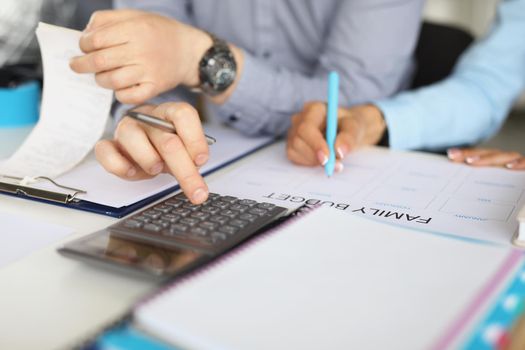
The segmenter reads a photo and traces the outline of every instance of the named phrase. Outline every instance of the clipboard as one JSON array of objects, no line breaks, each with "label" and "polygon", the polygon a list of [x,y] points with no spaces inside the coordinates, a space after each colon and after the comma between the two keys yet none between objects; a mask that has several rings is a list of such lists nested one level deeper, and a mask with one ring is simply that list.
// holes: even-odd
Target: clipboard
[{"label": "clipboard", "polygon": [[[47,177],[40,176],[32,178],[26,177],[25,178],[13,176],[6,174],[0,174],[0,194],[18,197],[35,201],[64,207],[74,209],[86,211],[117,218],[121,218],[171,193],[180,190],[180,186],[178,184],[160,190],[152,195],[125,206],[117,207],[97,203],[79,198],[83,195],[89,192],[81,188],[81,184],[74,187],[60,183]],[[237,154],[225,161],[220,163],[201,173],[204,177],[237,161],[273,143],[276,139],[270,138],[255,147],[250,148],[243,152]],[[56,190],[42,189],[30,185],[37,180],[49,182]]]}]

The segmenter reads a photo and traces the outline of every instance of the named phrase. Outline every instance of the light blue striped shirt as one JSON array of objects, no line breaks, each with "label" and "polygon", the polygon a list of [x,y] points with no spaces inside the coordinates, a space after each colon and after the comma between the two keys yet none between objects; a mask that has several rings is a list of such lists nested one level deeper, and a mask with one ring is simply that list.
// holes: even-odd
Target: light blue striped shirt
[{"label": "light blue striped shirt", "polygon": [[395,149],[416,149],[439,150],[452,146],[472,144],[489,137],[499,130],[513,104],[525,88],[525,0],[505,0],[499,5],[497,19],[488,35],[470,48],[464,53],[451,76],[441,82],[409,92],[404,92],[393,98],[380,101],[375,104],[382,110],[386,120],[391,147]]}]

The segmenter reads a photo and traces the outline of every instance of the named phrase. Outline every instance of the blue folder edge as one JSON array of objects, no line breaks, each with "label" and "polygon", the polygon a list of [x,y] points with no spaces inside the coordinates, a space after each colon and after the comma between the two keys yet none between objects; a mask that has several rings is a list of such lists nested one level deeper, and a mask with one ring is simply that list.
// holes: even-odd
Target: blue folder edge
[{"label": "blue folder edge", "polygon": [[[51,204],[68,208],[91,212],[117,218],[121,218],[167,195],[180,189],[180,185],[176,185],[151,196],[127,206],[117,208],[82,200],[77,202],[65,203],[56,202],[32,197],[21,194],[14,194],[1,192],[1,194],[27,199],[48,204]],[[273,139],[255,148],[213,168],[201,174],[206,176],[231,164],[253,153],[274,143],[276,139]]]}]

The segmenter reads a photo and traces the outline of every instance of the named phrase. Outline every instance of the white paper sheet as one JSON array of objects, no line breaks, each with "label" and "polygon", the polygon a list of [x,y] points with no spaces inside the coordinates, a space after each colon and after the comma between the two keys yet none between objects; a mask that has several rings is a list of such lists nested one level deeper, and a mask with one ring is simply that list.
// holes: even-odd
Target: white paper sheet
[{"label": "white paper sheet", "polygon": [[44,70],[44,86],[43,97],[39,122],[17,152],[6,162],[0,168],[0,173],[13,176],[45,176],[53,178],[70,170],[86,156],[103,133],[109,113],[110,106],[112,101],[112,91],[99,87],[96,83],[93,74],[77,74],[70,69],[69,62],[71,58],[81,54],[79,47],[80,32],[46,24],[40,23],[37,29],[37,33],[42,55]]},{"label": "white paper sheet", "polygon": [[74,231],[70,228],[33,220],[27,217],[10,213],[0,212],[0,268],[1,268],[17,260],[49,245],[65,237]]},{"label": "white paper sheet", "polygon": [[284,144],[277,144],[248,160],[228,176],[224,176],[211,182],[209,187],[212,191],[270,201],[283,206],[300,203],[318,204],[390,223],[438,233],[455,235],[465,238],[508,244],[518,225],[516,219],[517,211],[525,202],[525,173],[493,168],[474,168],[459,164],[454,164],[442,157],[427,154],[396,152],[375,148],[367,149],[350,155],[344,160],[345,168],[343,172],[327,179],[322,168],[296,167],[285,158]]},{"label": "white paper sheet", "polygon": [[[447,330],[452,324],[466,330],[487,308],[518,266],[520,254],[501,246],[480,244],[448,239],[388,225],[322,208],[283,228],[250,244],[194,276],[189,276],[138,307],[134,317],[139,327],[182,348],[203,349],[431,349],[444,338],[450,338]],[[509,277],[499,279],[496,274]]]},{"label": "white paper sheet", "polygon": [[[80,199],[117,208],[129,205],[177,185],[174,177],[168,174],[162,174],[152,179],[137,181],[129,181],[121,179],[105,171],[91,153],[78,167],[55,179],[58,183],[87,191],[87,193],[77,197]],[[209,147],[210,156],[209,160],[201,169],[201,174],[217,167],[265,144],[271,142],[272,138],[266,137],[251,138],[242,135],[237,131],[217,123],[210,123],[205,126],[206,133],[217,139],[216,143]],[[56,187],[47,182],[40,182],[32,187],[42,188],[55,191]]]}]

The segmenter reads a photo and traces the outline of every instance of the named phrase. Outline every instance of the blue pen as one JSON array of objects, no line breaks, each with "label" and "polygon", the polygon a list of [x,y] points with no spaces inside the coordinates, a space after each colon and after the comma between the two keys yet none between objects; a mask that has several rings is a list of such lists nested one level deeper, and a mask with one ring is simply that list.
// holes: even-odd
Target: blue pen
[{"label": "blue pen", "polygon": [[329,149],[329,155],[327,163],[325,165],[325,172],[328,177],[332,176],[334,172],[336,159],[335,146],[335,142],[337,131],[337,117],[338,103],[339,81],[339,76],[335,71],[329,72],[328,81],[328,92],[327,115],[326,135],[326,139]]}]

